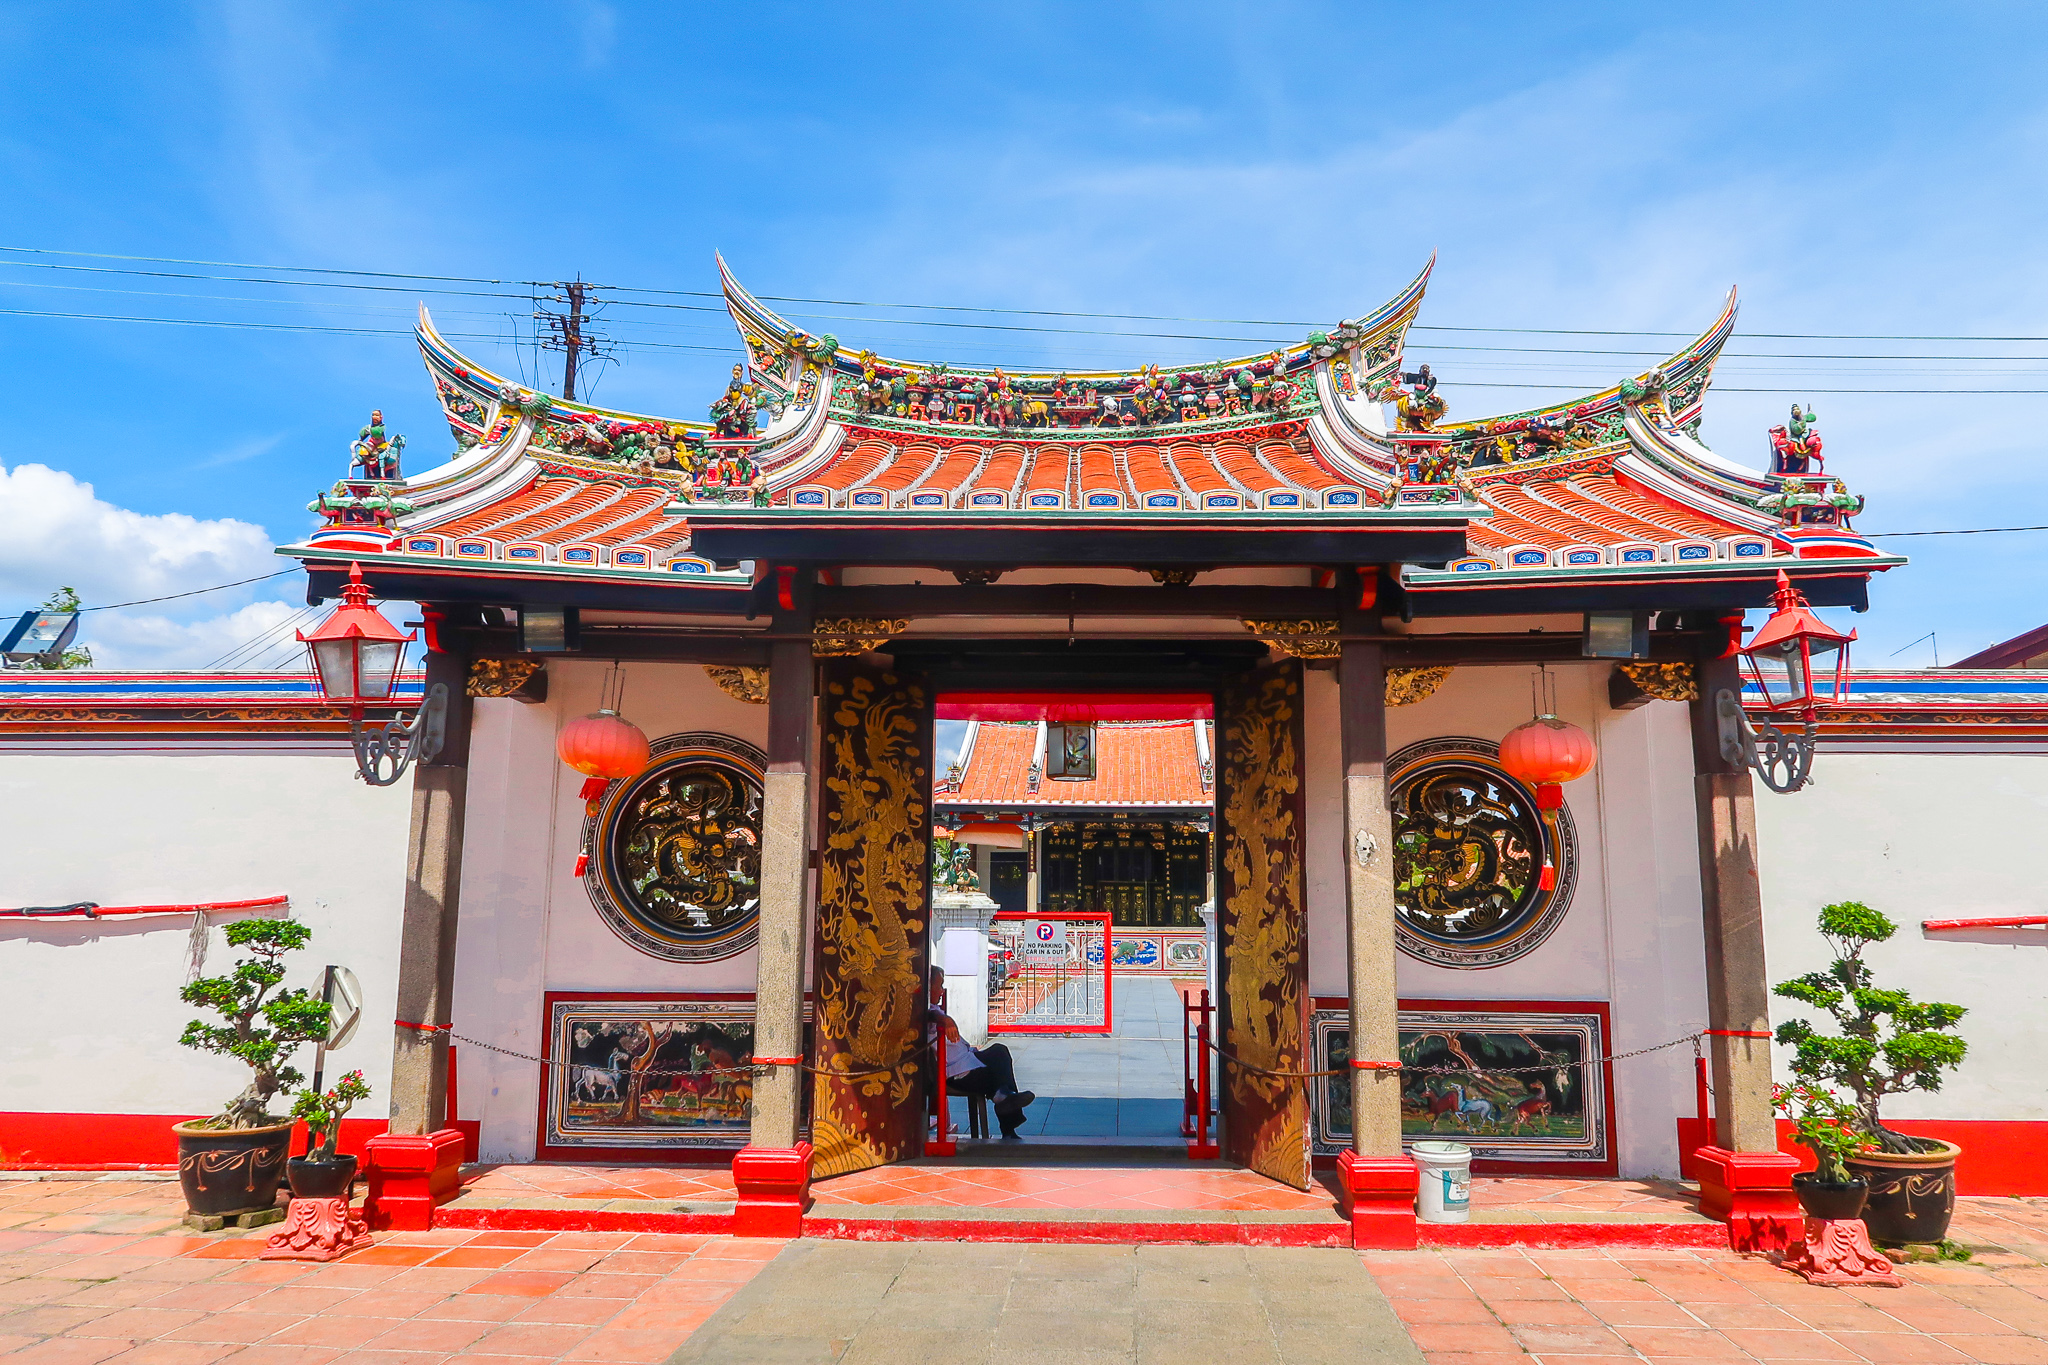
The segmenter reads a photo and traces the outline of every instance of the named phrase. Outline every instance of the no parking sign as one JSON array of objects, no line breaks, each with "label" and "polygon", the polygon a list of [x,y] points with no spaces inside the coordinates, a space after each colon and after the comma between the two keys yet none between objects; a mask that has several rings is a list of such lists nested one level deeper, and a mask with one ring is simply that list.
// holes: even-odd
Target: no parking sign
[{"label": "no parking sign", "polygon": [[1063,960],[1067,957],[1068,937],[1066,920],[1042,919],[1027,922],[1023,946],[1027,957]]}]

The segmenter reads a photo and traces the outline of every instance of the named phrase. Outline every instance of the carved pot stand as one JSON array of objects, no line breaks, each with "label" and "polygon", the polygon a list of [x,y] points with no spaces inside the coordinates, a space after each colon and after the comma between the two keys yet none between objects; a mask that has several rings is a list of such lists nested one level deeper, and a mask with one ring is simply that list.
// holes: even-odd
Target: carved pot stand
[{"label": "carved pot stand", "polygon": [[1806,1217],[1804,1241],[1790,1246],[1781,1263],[1815,1285],[1878,1285],[1896,1287],[1902,1285],[1891,1262],[1871,1245],[1865,1223],[1860,1218],[1822,1219]]},{"label": "carved pot stand", "polygon": [[373,1242],[366,1221],[352,1210],[350,1202],[357,1168],[356,1157],[345,1156],[332,1161],[290,1160],[288,1173],[293,1193],[284,1227],[269,1239],[259,1259],[331,1261]]}]

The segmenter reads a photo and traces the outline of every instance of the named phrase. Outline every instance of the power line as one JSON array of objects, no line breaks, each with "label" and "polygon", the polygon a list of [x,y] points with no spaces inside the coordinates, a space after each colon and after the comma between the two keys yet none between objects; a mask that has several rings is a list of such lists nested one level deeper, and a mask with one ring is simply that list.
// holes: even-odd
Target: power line
[{"label": "power line", "polygon": [[[849,300],[761,294],[756,297],[772,302],[909,311],[967,312],[997,315],[1300,328],[1325,326],[1327,320],[1253,319],[1181,316]],[[260,270],[363,278],[493,285],[552,285],[545,281],[211,261],[0,245],[0,252],[244,270]],[[1738,332],[1743,336],[1764,339],[2004,342],[2048,342],[2048,335],[1872,334],[1810,334]],[[1694,333],[1651,330],[1484,327],[1415,323],[1410,330],[1564,336],[1632,336],[1690,338]],[[591,285],[606,291],[723,300],[722,293],[621,285]],[[261,281],[292,285],[318,283],[310,281]],[[724,311],[715,307],[692,311]]]},{"label": "power line", "polygon": [[1928,530],[1897,532],[1871,532],[1861,533],[1867,538],[1980,534],[2048,531],[2048,525],[2029,526]]},{"label": "power line", "polygon": [[105,611],[180,599],[276,578],[299,572],[300,565],[270,574],[160,597],[107,605],[81,608],[81,611]]}]

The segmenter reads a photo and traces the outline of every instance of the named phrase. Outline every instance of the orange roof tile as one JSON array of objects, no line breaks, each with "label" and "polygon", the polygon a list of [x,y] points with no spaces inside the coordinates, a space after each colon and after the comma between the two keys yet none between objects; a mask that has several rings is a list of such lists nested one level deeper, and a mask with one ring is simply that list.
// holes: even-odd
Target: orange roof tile
[{"label": "orange roof tile", "polygon": [[1028,772],[1038,733],[1035,722],[981,722],[958,790],[937,795],[939,804],[1005,808],[1046,807],[1078,805],[1133,807],[1212,805],[1214,790],[1203,786],[1191,720],[1166,722],[1103,722],[1097,729],[1097,776],[1093,781],[1041,780],[1038,791],[1030,791]]}]

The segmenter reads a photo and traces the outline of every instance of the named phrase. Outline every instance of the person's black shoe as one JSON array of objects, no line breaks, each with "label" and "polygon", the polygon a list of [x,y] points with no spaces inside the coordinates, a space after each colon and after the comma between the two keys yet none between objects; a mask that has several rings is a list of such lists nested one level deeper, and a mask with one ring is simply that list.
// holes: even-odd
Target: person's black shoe
[{"label": "person's black shoe", "polygon": [[1035,1093],[1027,1090],[1012,1095],[994,1106],[997,1115],[1019,1114],[1036,1099]]},{"label": "person's black shoe", "polygon": [[1024,1140],[1020,1132],[1014,1129],[1012,1130],[1005,1130],[1002,1135],[1002,1141],[1009,1142],[1021,1142]]}]

